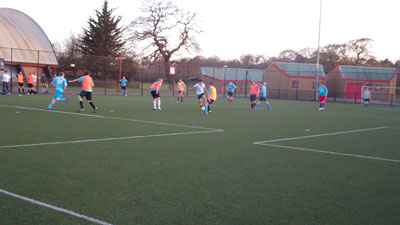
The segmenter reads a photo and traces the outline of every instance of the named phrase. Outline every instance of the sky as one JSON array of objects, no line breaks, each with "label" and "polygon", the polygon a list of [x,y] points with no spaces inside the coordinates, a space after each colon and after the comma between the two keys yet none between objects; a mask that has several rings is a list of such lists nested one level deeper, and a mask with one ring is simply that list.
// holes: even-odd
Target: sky
[{"label": "sky", "polygon": [[[224,60],[239,59],[242,54],[263,55],[267,57],[278,56],[281,51],[288,49],[299,51],[304,48],[318,48],[318,38],[320,6],[320,0],[221,0],[170,0],[180,8],[197,13],[200,27],[204,31],[196,37],[202,50],[200,54],[205,57],[216,56]],[[400,7],[400,0],[322,0],[322,15],[320,47],[330,44],[341,44],[350,40],[362,38],[369,38],[373,39],[371,51],[378,60],[389,59],[393,61],[400,59],[400,32],[398,28],[398,18],[397,14]],[[27,14],[39,24],[52,42],[62,42],[72,33],[79,34],[87,24],[89,17],[93,17],[96,9],[100,10],[105,0],[70,0],[66,1],[42,0],[35,1],[29,0],[19,0],[7,1],[3,0],[0,6],[19,10]],[[110,7],[116,8],[115,15],[122,15],[122,25],[127,25],[139,15],[142,0],[108,0]]]}]

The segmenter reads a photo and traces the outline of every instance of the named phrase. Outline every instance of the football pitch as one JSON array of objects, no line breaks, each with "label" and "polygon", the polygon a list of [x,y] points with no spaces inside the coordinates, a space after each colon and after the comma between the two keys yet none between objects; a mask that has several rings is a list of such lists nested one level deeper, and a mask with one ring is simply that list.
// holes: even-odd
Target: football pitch
[{"label": "football pitch", "polygon": [[391,224],[400,225],[400,108],[385,106],[374,106],[364,107],[355,104],[327,103],[326,111],[318,111],[318,102],[271,100],[272,110],[268,111],[264,104],[257,111],[251,111],[249,99],[235,99],[232,105],[220,97],[212,106],[212,112],[208,115],[202,115],[196,99],[190,97],[178,104],[173,97],[162,97],[162,111],[153,111],[152,97],[93,96],[94,102],[100,111],[93,113],[89,105],[84,101],[86,112],[77,112],[79,105],[75,96],[65,96],[71,99],[69,103],[57,102],[51,111],[44,110],[50,102],[51,95],[25,96],[0,96],[0,224],[191,224],[195,225],[210,224],[220,225],[243,224]]}]

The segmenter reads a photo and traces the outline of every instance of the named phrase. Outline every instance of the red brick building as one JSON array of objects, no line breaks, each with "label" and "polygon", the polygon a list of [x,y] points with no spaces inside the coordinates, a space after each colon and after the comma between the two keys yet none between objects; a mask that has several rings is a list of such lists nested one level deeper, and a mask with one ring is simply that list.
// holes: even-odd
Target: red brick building
[{"label": "red brick building", "polygon": [[371,100],[386,102],[391,102],[395,101],[395,88],[382,88],[385,87],[396,87],[396,82],[398,71],[396,68],[365,67],[358,66],[351,66],[339,65],[326,75],[326,85],[328,88],[330,97],[334,97],[359,100],[362,96],[362,86],[373,86],[371,93]]},{"label": "red brick building", "polygon": [[269,97],[283,99],[297,99],[310,100],[314,99],[315,95],[315,88],[316,76],[318,75],[319,82],[324,83],[325,79],[325,74],[322,65],[319,65],[318,71],[315,64],[296,63],[278,62],[273,62],[265,71],[262,80],[267,83],[267,88],[269,93]]}]

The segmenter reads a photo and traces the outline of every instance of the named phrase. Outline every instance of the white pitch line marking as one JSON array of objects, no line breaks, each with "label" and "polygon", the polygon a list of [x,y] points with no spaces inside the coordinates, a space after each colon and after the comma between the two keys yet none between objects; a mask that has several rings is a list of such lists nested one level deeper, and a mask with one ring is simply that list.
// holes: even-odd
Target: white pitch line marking
[{"label": "white pitch line marking", "polygon": [[192,134],[207,133],[220,132],[225,131],[221,129],[219,130],[200,131],[184,132],[171,133],[163,134],[154,134],[150,135],[132,136],[123,137],[105,138],[94,139],[80,140],[64,141],[54,142],[36,143],[30,144],[12,145],[4,146],[0,146],[0,149],[15,148],[26,147],[43,146],[50,145],[69,144],[82,143],[91,142],[112,141],[118,140],[135,139],[141,138],[158,137],[170,136],[185,135]]},{"label": "white pitch line marking", "polygon": [[57,211],[76,217],[87,220],[88,221],[96,224],[105,225],[111,225],[111,223],[105,222],[101,220],[97,219],[84,215],[78,213],[62,208],[55,206],[42,202],[23,196],[7,191],[3,189],[0,189],[0,193],[16,198],[29,202],[33,204],[38,205]]},{"label": "white pitch line marking", "polygon": [[98,118],[108,119],[119,120],[135,122],[147,123],[161,125],[172,126],[190,128],[200,129],[211,130],[220,130],[215,128],[210,128],[194,126],[177,124],[160,122],[142,120],[125,118],[114,117],[98,115],[85,114],[81,113],[77,113],[61,111],[51,110],[40,109],[27,107],[18,106],[0,105],[2,107],[13,108],[29,110],[39,111],[55,113],[65,114],[83,116]]},{"label": "white pitch line marking", "polygon": [[253,144],[258,144],[269,143],[273,142],[286,141],[302,139],[317,137],[318,137],[343,134],[361,132],[375,130],[384,129],[389,127],[375,127],[377,128],[373,128],[361,129],[353,130],[338,132],[329,133],[312,135],[295,137],[290,138],[286,138],[270,140],[263,141],[253,142]]},{"label": "white pitch line marking", "polygon": [[272,146],[273,147],[284,148],[294,150],[305,151],[321,153],[328,154],[344,156],[360,158],[376,160],[384,161],[388,161],[393,162],[400,163],[400,160],[384,158],[376,157],[361,155],[354,154],[342,153],[327,151],[314,149],[295,147],[279,145],[272,144],[258,143],[258,145]]}]

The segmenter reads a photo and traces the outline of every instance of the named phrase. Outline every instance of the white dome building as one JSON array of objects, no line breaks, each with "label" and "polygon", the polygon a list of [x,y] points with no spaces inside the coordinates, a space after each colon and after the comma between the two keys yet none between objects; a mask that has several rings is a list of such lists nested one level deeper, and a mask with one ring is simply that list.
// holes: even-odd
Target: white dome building
[{"label": "white dome building", "polygon": [[4,58],[5,64],[5,70],[7,70],[14,76],[17,72],[22,71],[26,74],[32,72],[38,73],[40,74],[45,73],[49,75],[51,69],[58,68],[58,63],[56,55],[52,45],[45,33],[35,21],[23,12],[9,8],[0,8],[0,58]]}]

